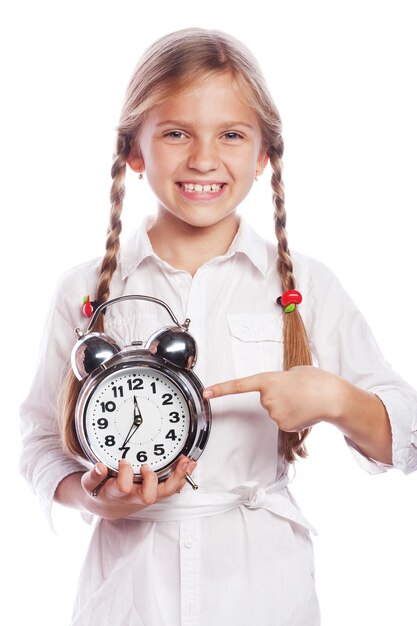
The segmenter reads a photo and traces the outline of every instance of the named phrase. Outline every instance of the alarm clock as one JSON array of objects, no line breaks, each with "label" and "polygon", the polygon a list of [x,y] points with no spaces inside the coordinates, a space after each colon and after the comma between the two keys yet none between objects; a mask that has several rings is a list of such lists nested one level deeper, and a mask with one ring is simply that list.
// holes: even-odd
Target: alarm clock
[{"label": "alarm clock", "polygon": [[[102,462],[109,468],[109,476],[117,476],[119,460],[126,459],[132,465],[135,482],[141,482],[140,466],[146,463],[157,474],[159,482],[166,480],[173,471],[180,456],[184,455],[197,461],[207,444],[211,425],[211,412],[209,402],[202,394],[204,387],[193,371],[197,356],[196,342],[188,332],[189,318],[181,326],[166,302],[150,296],[132,294],[111,299],[97,307],[85,333],[75,328],[78,339],[71,353],[72,368],[78,379],[84,381],[75,408],[75,426],[80,445],[87,459],[93,463]],[[144,342],[139,339],[121,348],[108,334],[92,332],[97,319],[110,306],[122,301],[135,299],[149,301],[164,307],[175,324],[156,331]],[[186,479],[196,489],[194,481],[187,474]]]}]

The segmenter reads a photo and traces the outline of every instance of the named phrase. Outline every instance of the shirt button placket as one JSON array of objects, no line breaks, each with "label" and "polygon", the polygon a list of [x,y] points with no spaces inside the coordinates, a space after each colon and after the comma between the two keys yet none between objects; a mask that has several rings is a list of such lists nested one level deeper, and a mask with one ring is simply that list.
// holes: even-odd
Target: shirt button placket
[{"label": "shirt button placket", "polygon": [[[201,587],[200,578],[200,545],[199,538],[201,519],[189,519],[180,522],[180,556],[181,578],[181,626],[200,626]],[[206,276],[205,271],[199,268],[191,283],[185,308],[186,316],[191,319],[190,332],[197,342],[197,348],[202,344],[203,338],[201,332],[204,325],[205,297],[205,286]],[[204,359],[200,351],[197,362],[198,377],[204,377]],[[200,471],[198,465],[193,475],[198,483],[200,477]]]},{"label": "shirt button placket", "polygon": [[180,521],[180,565],[181,587],[181,626],[199,626],[199,603],[200,585],[199,574],[200,570],[199,565],[199,544],[198,540],[199,524],[199,519],[192,519]]}]

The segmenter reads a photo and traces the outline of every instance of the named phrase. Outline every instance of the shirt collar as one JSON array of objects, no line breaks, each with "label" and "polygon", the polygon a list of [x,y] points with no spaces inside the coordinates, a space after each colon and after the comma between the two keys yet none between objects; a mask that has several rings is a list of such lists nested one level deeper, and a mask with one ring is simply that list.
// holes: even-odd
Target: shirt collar
[{"label": "shirt collar", "polygon": [[241,253],[245,255],[262,274],[265,275],[267,270],[268,262],[268,243],[258,235],[250,225],[240,216],[240,225],[238,231],[225,256],[229,256],[230,257],[237,253]]},{"label": "shirt collar", "polygon": [[140,226],[126,242],[121,245],[120,258],[121,278],[125,279],[137,266],[141,264],[143,260],[149,257],[156,257],[154,252],[148,235],[148,231],[152,225],[153,219],[150,215],[147,218],[143,220]]},{"label": "shirt collar", "polygon": [[[222,257],[217,257],[218,260],[231,257],[238,253],[243,253],[264,276],[266,272],[268,261],[267,246],[267,242],[257,235],[251,226],[240,216],[240,223],[239,228],[226,254]],[[153,249],[148,234],[154,218],[151,216],[144,220],[140,226],[121,248],[120,257],[121,278],[124,279],[148,257],[158,258]]]}]

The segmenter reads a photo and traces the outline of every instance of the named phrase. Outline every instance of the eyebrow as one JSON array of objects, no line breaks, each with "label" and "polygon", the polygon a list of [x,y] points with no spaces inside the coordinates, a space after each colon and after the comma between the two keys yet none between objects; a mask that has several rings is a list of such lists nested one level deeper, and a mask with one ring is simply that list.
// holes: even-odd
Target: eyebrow
[{"label": "eyebrow", "polygon": [[[159,127],[167,125],[176,127],[180,127],[187,126],[189,122],[182,120],[165,120],[158,123],[155,127]],[[253,130],[254,126],[245,122],[239,121],[227,121],[220,124],[220,125],[228,128],[238,126],[243,126]]]}]

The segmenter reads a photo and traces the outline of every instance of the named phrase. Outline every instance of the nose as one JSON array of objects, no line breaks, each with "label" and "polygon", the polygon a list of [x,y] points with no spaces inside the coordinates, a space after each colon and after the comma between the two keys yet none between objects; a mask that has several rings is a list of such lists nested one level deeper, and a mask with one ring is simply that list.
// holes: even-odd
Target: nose
[{"label": "nose", "polygon": [[188,164],[189,168],[203,172],[211,171],[217,169],[219,160],[217,147],[214,141],[206,140],[195,140],[192,145],[188,160]]}]

